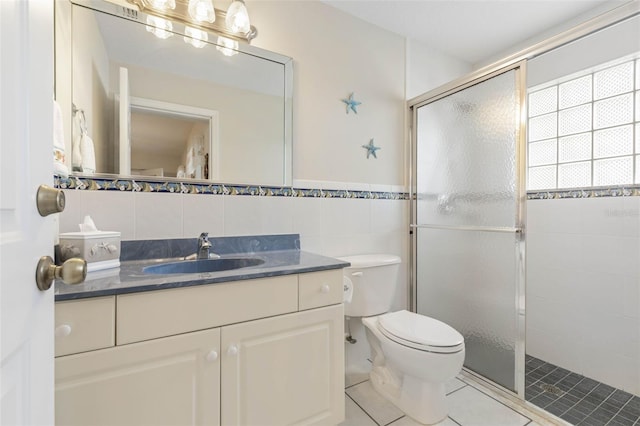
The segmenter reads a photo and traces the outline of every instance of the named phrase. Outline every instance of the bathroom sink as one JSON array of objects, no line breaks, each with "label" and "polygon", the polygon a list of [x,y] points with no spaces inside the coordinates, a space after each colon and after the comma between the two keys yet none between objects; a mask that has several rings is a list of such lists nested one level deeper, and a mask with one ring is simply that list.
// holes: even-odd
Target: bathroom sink
[{"label": "bathroom sink", "polygon": [[260,265],[264,263],[264,260],[257,258],[227,258],[223,259],[214,259],[188,260],[161,264],[145,267],[142,271],[146,274],[177,274],[198,273],[215,272],[238,269],[247,267]]}]

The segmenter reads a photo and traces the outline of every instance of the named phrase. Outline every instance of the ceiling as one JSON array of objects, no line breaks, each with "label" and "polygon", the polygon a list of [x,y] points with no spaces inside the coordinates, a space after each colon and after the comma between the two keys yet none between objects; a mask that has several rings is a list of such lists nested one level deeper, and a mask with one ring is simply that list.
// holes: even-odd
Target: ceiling
[{"label": "ceiling", "polygon": [[595,16],[602,12],[619,6],[629,0],[321,0],[325,3],[366,21],[411,39],[418,41],[471,64],[477,64],[504,52],[512,47],[584,14]]}]

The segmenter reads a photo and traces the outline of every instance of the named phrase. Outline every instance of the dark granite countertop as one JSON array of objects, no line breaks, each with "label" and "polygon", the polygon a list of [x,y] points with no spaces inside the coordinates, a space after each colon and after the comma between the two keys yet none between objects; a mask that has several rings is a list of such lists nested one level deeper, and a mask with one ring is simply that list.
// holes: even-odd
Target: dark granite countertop
[{"label": "dark granite countertop", "polygon": [[294,249],[255,252],[251,253],[244,252],[238,253],[224,254],[221,258],[258,258],[264,260],[264,264],[232,270],[216,272],[154,275],[143,273],[143,268],[151,265],[176,261],[177,258],[130,260],[121,262],[121,267],[88,273],[85,283],[70,286],[57,280],[55,287],[55,300],[60,301],[157,290],[218,283],[318,271],[343,268],[350,265],[340,260]]}]

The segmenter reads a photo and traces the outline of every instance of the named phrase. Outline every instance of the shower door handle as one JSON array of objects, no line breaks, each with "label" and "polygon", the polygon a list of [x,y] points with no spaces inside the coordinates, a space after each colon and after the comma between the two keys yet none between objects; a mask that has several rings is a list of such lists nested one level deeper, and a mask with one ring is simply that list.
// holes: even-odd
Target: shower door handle
[{"label": "shower door handle", "polygon": [[437,225],[423,224],[411,224],[410,228],[418,229],[422,228],[427,229],[450,230],[466,231],[487,232],[510,233],[523,234],[524,232],[523,227],[502,227],[480,226],[461,225],[459,226]]}]

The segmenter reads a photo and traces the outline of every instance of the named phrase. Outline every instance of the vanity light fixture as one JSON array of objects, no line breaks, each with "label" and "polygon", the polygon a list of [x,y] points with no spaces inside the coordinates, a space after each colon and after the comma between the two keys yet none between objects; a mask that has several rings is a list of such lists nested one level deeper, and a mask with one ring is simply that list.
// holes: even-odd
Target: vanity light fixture
[{"label": "vanity light fixture", "polygon": [[194,21],[199,23],[206,22],[213,23],[216,19],[214,6],[212,0],[189,0],[188,7],[188,11],[189,15]]},{"label": "vanity light fixture", "polygon": [[146,22],[147,22],[146,29],[149,33],[150,32],[160,39],[166,39],[173,36],[173,26],[171,21],[161,18],[154,16],[148,15]]},{"label": "vanity light fixture", "polygon": [[217,44],[216,49],[226,56],[232,57],[238,53],[239,46],[238,41],[229,39],[225,37],[219,36],[217,40]]},{"label": "vanity light fixture", "polygon": [[149,0],[150,7],[151,7],[159,11],[163,11],[176,8],[176,5],[175,0]]},{"label": "vanity light fixture", "polygon": [[[212,0],[125,0],[136,7],[143,13],[167,20],[181,23],[188,27],[215,34],[231,40],[250,43],[257,35],[257,29],[250,24],[249,15],[243,0],[234,0],[226,11],[214,8]],[[155,5],[175,3],[175,8],[161,9]]]},{"label": "vanity light fixture", "polygon": [[250,29],[250,21],[247,9],[244,0],[234,0],[228,8],[225,21],[227,25],[227,28],[236,33],[247,33]]},{"label": "vanity light fixture", "polygon": [[184,39],[185,43],[191,44],[194,47],[199,48],[203,48],[207,45],[208,39],[208,34],[204,31],[194,28],[185,25],[185,34]]}]

